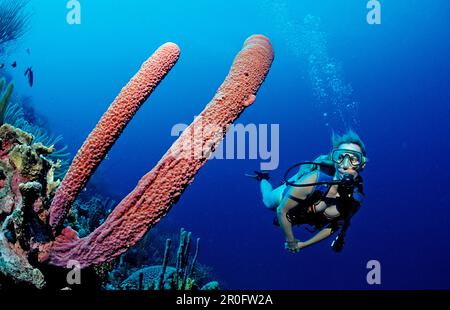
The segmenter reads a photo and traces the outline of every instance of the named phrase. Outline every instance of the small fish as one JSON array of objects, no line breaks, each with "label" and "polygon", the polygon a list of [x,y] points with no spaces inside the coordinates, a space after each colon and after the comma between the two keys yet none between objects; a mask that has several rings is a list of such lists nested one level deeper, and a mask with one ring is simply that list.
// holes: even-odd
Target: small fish
[{"label": "small fish", "polygon": [[14,68],[17,67],[17,63],[15,60],[14,62],[11,66]]},{"label": "small fish", "polygon": [[30,49],[27,49],[27,54],[30,54]]},{"label": "small fish", "polygon": [[28,78],[28,82],[31,88],[33,85],[34,79],[34,75],[32,69],[32,67],[28,67],[30,68],[27,68],[24,75]]},{"label": "small fish", "polygon": [[0,69],[4,68],[4,63],[3,63],[1,64],[0,65]]}]

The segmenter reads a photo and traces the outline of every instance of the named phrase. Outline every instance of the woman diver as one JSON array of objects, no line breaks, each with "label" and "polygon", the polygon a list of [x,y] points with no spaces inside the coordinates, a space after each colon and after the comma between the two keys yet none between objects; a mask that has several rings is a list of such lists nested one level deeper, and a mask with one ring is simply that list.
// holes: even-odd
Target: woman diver
[{"label": "woman diver", "polygon": [[[349,226],[351,217],[357,212],[362,203],[363,192],[361,172],[365,168],[367,160],[365,147],[363,142],[355,132],[351,130],[341,136],[333,133],[332,140],[333,149],[330,154],[320,156],[313,162],[300,163],[290,168],[286,174],[284,184],[274,189],[268,180],[269,176],[267,172],[255,171],[255,175],[247,175],[260,181],[260,187],[264,204],[269,209],[278,212],[273,224],[281,226],[286,238],[285,249],[293,253],[318,242],[330,236],[339,230],[340,232],[332,244],[333,251],[339,252],[343,249],[345,232]],[[296,239],[292,229],[292,225],[310,224],[320,231],[308,240],[302,242]],[[298,173],[287,180],[289,171],[300,165]]]}]

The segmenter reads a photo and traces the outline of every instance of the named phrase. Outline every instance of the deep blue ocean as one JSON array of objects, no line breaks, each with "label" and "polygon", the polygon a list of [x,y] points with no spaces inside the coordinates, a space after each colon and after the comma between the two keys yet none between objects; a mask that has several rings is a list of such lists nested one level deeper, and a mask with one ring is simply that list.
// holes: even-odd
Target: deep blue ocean
[{"label": "deep blue ocean", "polygon": [[[278,168],[270,172],[272,185],[279,185],[286,170],[293,164],[329,152],[331,131],[342,132],[351,126],[366,144],[369,161],[363,174],[366,196],[365,203],[352,222],[343,252],[338,254],[330,250],[331,238],[296,254],[285,251],[283,232],[272,224],[274,214],[264,207],[257,182],[243,175],[259,168],[263,159],[215,159],[208,161],[167,216],[176,231],[182,226],[201,239],[200,262],[213,268],[215,278],[228,289],[450,289],[450,178],[447,174],[449,168],[450,102],[450,1],[381,0],[381,24],[367,24],[367,0],[231,0],[155,1],[81,0],[81,25],[68,25],[66,1],[32,0],[28,6],[32,13],[30,29],[23,38],[7,49],[2,62],[17,61],[18,70],[7,69],[16,83],[15,93],[29,97],[30,104],[56,135],[61,133],[73,156],[122,88],[151,54],[163,43],[171,41],[180,45],[181,55],[178,62],[130,123],[92,179],[102,191],[120,201],[157,162],[175,140],[171,133],[172,126],[181,123],[189,124],[211,99],[226,76],[234,58],[250,34],[263,34],[271,40],[275,53],[275,59],[253,105],[246,109],[237,122],[241,124],[278,124],[279,128]],[[381,264],[381,285],[368,285],[366,263],[375,259]],[[35,81],[31,89],[22,73],[29,66],[33,68]],[[298,239],[306,239],[310,234],[302,228],[295,228]]]}]

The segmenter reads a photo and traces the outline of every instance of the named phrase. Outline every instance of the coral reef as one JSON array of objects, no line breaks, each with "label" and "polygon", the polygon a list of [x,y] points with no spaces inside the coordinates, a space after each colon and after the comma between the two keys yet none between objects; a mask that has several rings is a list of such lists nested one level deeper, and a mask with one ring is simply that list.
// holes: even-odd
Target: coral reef
[{"label": "coral reef", "polygon": [[46,155],[46,157],[56,163],[55,168],[55,179],[63,179],[70,165],[71,154],[67,151],[68,147],[63,142],[63,137],[60,135],[56,136],[52,135],[48,129],[44,127],[45,122],[40,119],[40,124],[36,124],[38,118],[33,109],[29,108],[27,114],[31,114],[32,121],[27,119],[30,115],[25,116],[24,107],[24,99],[20,100],[14,100],[7,105],[4,117],[4,122],[21,129],[25,131],[33,136],[33,143],[42,143],[43,145],[47,145],[53,148],[53,153]]},{"label": "coral reef", "polygon": [[[120,285],[120,289],[125,290],[153,290],[157,289],[157,284],[159,280],[162,268],[162,265],[156,265],[143,268],[133,273],[124,281]],[[176,282],[175,278],[176,274],[176,268],[168,266],[164,273],[163,288],[165,290],[172,290],[176,288]]]},{"label": "coral reef", "polygon": [[78,232],[78,236],[82,237],[86,236],[93,231],[100,225],[101,225],[107,216],[107,215],[113,208],[115,201],[109,198],[98,195],[100,194],[96,194],[87,201],[78,198],[74,203],[66,218],[65,225],[69,226]]},{"label": "coral reef", "polygon": [[[177,261],[177,251],[182,243],[183,234],[174,227],[180,227],[180,223],[174,222],[172,218],[166,217],[159,222],[155,227],[148,231],[144,237],[127,251],[118,258],[114,260],[115,264],[109,275],[108,281],[103,284],[105,288],[114,290],[121,289],[120,284],[133,273],[147,266],[172,266],[175,268],[180,265]],[[215,278],[212,266],[207,266],[201,263],[198,259],[199,250],[191,245],[189,253],[194,255],[189,264],[189,269],[184,269],[191,272],[188,277],[195,280],[195,287],[197,288]],[[153,288],[158,289],[165,286],[161,282]],[[178,244],[178,248],[170,249],[173,244]],[[162,271],[161,268],[160,279],[161,280]],[[186,243],[186,237],[183,242]]]},{"label": "coral reef", "polygon": [[[105,221],[86,237],[80,238],[75,230],[67,226],[61,230],[63,222],[76,197],[138,109],[175,63],[179,54],[178,47],[172,43],[165,44],[156,51],[121,92],[89,136],[79,151],[56,194],[54,192],[58,183],[53,180],[55,164],[44,157],[54,150],[41,144],[31,144],[32,136],[5,124],[0,128],[1,148],[0,153],[1,165],[0,182],[2,193],[2,229],[0,233],[0,273],[17,281],[28,283],[37,287],[44,287],[46,278],[42,266],[67,267],[69,261],[76,260],[82,268],[109,263],[133,245],[168,212],[212,153],[225,134],[228,127],[255,99],[255,95],[266,76],[273,60],[273,51],[268,39],[260,35],[255,35],[246,40],[243,48],[236,57],[227,77],[205,109],[176,141],[154,168],[141,179],[135,189],[117,205]],[[193,143],[204,150],[200,156],[192,156],[191,150],[182,148],[192,139],[193,128],[202,128],[202,136]],[[189,287],[193,282],[184,274],[181,278],[181,287]],[[220,135],[213,128],[222,128]],[[177,271],[177,286],[181,276]],[[143,276],[139,276],[139,283],[143,283]],[[183,271],[190,270],[185,263]],[[51,197],[53,201],[48,210]],[[183,252],[189,247],[185,245]]]},{"label": "coral reef", "polygon": [[168,266],[170,253],[171,239],[167,239],[163,259],[162,265],[155,265],[142,268],[134,272],[119,285],[119,289],[126,290],[187,290],[198,289],[200,283],[199,279],[195,277],[194,270],[199,251],[199,238],[197,241],[194,256],[189,265],[190,241],[191,233],[181,228],[179,242],[176,259],[175,266]]},{"label": "coral reef", "polygon": [[40,270],[32,266],[28,259],[36,252],[36,244],[50,240],[50,231],[47,226],[48,208],[49,202],[59,183],[52,180],[54,167],[53,163],[40,156],[51,151],[41,144],[31,144],[32,136],[7,124],[0,126],[0,221],[1,225],[0,236],[0,273],[17,281],[29,283],[39,288],[45,285],[44,276]]},{"label": "coral reef", "polygon": [[213,281],[209,282],[202,286],[200,290],[218,290],[220,289],[219,284],[217,281]]},{"label": "coral reef", "polygon": [[[269,40],[263,36],[255,35],[246,40],[243,48],[236,57],[228,75],[212,100],[194,121],[175,142],[154,168],[140,180],[137,186],[113,211],[103,224],[87,237],[79,239],[75,231],[65,227],[55,241],[41,248],[39,260],[58,266],[65,266],[69,260],[77,260],[83,267],[108,261],[121,254],[134,244],[155,224],[165,215],[179,198],[186,187],[192,182],[195,175],[212,153],[226,132],[219,134],[212,128],[227,128],[255,99],[255,94],[264,80],[273,60],[273,52]],[[88,140],[82,148],[86,150],[85,158],[79,154],[75,164],[79,169],[78,174],[68,172],[59,191],[61,199],[53,202],[51,212],[57,212],[50,219],[54,232],[62,217],[68,201],[72,201],[73,195],[79,191],[79,184],[86,184],[84,178],[88,178],[93,168],[93,162],[106,155],[107,147],[100,155],[97,150],[101,141],[92,144]],[[182,148],[191,142],[193,128],[203,128],[202,136],[194,142],[200,149],[207,150],[199,156],[191,156],[191,150]],[[109,111],[112,115],[117,105],[113,104]],[[97,154],[92,160],[92,153]],[[103,130],[94,129],[94,132]]]}]

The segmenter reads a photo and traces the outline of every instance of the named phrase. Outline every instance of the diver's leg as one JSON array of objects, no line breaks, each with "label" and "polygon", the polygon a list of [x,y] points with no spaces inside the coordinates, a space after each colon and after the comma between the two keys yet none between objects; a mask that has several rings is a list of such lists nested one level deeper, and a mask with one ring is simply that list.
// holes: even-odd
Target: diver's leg
[{"label": "diver's leg", "polygon": [[258,180],[260,183],[260,188],[263,202],[268,209],[275,211],[282,199],[283,192],[286,187],[284,184],[274,189],[272,185],[270,184],[268,180],[270,177],[268,171],[254,171],[254,174],[244,174],[248,177]]},{"label": "diver's leg", "polygon": [[273,188],[273,187],[267,180],[263,179],[260,183],[260,187],[262,195],[263,202],[267,208],[271,209],[272,210],[276,210],[276,209],[280,203],[282,198],[282,194],[285,187],[285,185],[282,185],[274,189]]}]

